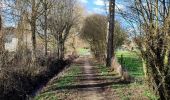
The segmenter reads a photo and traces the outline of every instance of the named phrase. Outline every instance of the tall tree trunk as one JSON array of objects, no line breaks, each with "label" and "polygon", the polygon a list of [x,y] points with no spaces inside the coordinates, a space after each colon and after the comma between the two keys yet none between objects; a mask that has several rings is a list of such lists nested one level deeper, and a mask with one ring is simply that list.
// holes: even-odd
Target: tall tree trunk
[{"label": "tall tree trunk", "polygon": [[62,46],[61,50],[62,48],[61,56],[62,60],[64,58],[64,54],[65,50],[64,45],[64,41],[62,41]]},{"label": "tall tree trunk", "polygon": [[59,60],[60,52],[60,47],[59,49],[60,45],[59,47],[60,43],[59,34],[57,34],[57,43],[56,41],[57,45],[57,57]]},{"label": "tall tree trunk", "polygon": [[44,29],[45,41],[45,56],[47,56],[47,1],[45,0],[44,3],[44,8],[45,12],[44,17],[45,17],[45,21],[44,25],[45,25]]},{"label": "tall tree trunk", "polygon": [[5,48],[4,43],[4,36],[2,32],[2,19],[0,14],[0,50],[1,52],[4,51]]},{"label": "tall tree trunk", "polygon": [[33,55],[33,60],[35,60],[36,54],[36,7],[35,0],[32,0],[32,10],[31,23],[32,39],[32,47],[33,45],[32,49]]},{"label": "tall tree trunk", "polygon": [[59,55],[59,59],[63,59],[63,55],[62,57],[63,52],[62,49],[63,51],[62,45],[63,47],[62,42],[62,34],[60,32],[59,37],[59,39],[58,44],[59,42],[58,47]]},{"label": "tall tree trunk", "polygon": [[114,28],[115,20],[114,22],[115,14],[115,0],[110,0],[109,3],[109,31],[108,35],[107,50],[107,55],[106,62],[106,66],[109,67],[111,66],[111,60],[114,56],[114,42],[113,44],[114,38]]}]

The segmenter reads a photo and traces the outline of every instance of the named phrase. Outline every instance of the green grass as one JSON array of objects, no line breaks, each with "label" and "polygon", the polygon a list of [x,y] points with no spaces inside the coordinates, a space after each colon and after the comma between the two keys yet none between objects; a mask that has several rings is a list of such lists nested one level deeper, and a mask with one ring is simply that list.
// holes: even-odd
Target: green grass
[{"label": "green grass", "polygon": [[[78,74],[79,71],[80,73],[80,68],[77,66],[73,67],[72,67],[70,71],[67,73],[66,74],[66,75],[58,80],[57,85],[58,87],[62,87],[64,86],[71,85],[74,81],[75,76],[74,78],[74,76]],[[71,76],[71,77],[70,78],[70,76]]]},{"label": "green grass", "polygon": [[146,90],[145,89],[144,95],[146,96],[151,100],[158,100],[160,98],[156,96],[155,97],[154,93],[150,92],[152,91]]},{"label": "green grass", "polygon": [[116,52],[116,56],[118,59],[119,63],[121,63],[121,55],[123,55],[123,61],[121,65],[129,71],[130,75],[134,76],[135,77],[143,77],[144,73],[143,74],[142,59],[138,57],[138,56],[135,52],[125,51],[118,51]]},{"label": "green grass", "polygon": [[[147,86],[142,82],[144,81],[136,81],[136,82],[128,84],[112,84],[112,89],[113,89],[115,93],[120,99],[121,100],[131,100],[133,98],[137,99],[136,100],[140,98],[149,98],[145,93]],[[117,53],[116,51],[116,56],[120,62],[121,55],[123,54],[124,58],[124,64],[127,66],[123,66],[128,70],[130,74],[136,77],[143,77],[142,63],[141,59],[139,59],[135,53],[126,51],[118,51]],[[105,67],[107,66],[102,65],[98,65],[99,69],[99,73],[100,71],[101,75],[106,76],[109,74],[109,68]],[[114,77],[113,75],[112,77]]]},{"label": "green grass", "polygon": [[[121,63],[121,55],[123,55],[123,63],[121,65],[128,70],[129,74],[133,76],[134,77],[143,77],[144,75],[142,64],[142,61],[135,52],[125,51],[118,51],[116,52],[116,56],[117,58],[119,63]],[[108,69],[109,68],[105,67],[105,65],[99,65],[100,71],[102,75],[107,74],[108,74]]]},{"label": "green grass", "polygon": [[[119,63],[121,63],[121,55],[123,55],[123,59],[122,66],[126,68],[130,74],[131,75],[134,77],[139,78],[139,77],[142,78],[144,77],[144,75],[142,63],[142,59],[138,56],[137,52],[123,51],[118,51],[116,52],[116,56],[118,59]],[[132,83],[128,85],[124,86],[125,85],[120,85],[116,88],[120,90],[118,91],[122,91],[119,93],[122,98],[122,100],[129,100],[129,97],[132,95],[125,94],[127,95],[122,94],[124,90],[123,88],[127,88],[132,89],[132,90],[136,88],[140,88],[142,90],[143,88],[143,93],[140,95],[142,95],[149,98],[151,100],[158,100],[158,98],[153,94],[155,93],[153,93],[147,89],[147,85],[142,83],[137,83],[139,82],[135,83]],[[115,87],[115,85],[112,86]]]},{"label": "green grass", "polygon": [[58,100],[58,99],[55,92],[55,88],[60,87],[62,87],[70,85],[74,83],[75,78],[74,76],[78,74],[80,71],[80,67],[78,66],[73,66],[75,67],[71,67],[69,71],[67,72],[66,73],[63,77],[61,77],[58,79],[53,81],[47,85],[47,89],[46,87],[38,96],[36,96],[34,100]]},{"label": "green grass", "polygon": [[79,48],[78,51],[79,56],[80,55],[84,55],[88,54],[90,50],[89,49]]},{"label": "green grass", "polygon": [[[157,100],[157,98],[153,93],[149,91],[146,84],[145,85],[143,80],[140,79],[144,77],[143,69],[142,65],[142,61],[135,52],[125,51],[117,51],[116,54],[117,59],[118,57],[119,64],[121,61],[121,55],[123,55],[123,61],[122,65],[127,69],[130,74],[131,75],[137,79],[138,81],[133,82],[135,83],[125,84],[113,84],[112,87],[114,90],[115,94],[117,94],[120,98],[122,100],[132,100],[130,99],[135,98],[137,99],[142,98],[146,99],[147,98],[151,100]],[[107,66],[102,65],[98,65],[98,67],[101,69],[99,70],[101,74],[102,75],[106,76],[109,72],[109,68],[105,67]]]},{"label": "green grass", "polygon": [[34,100],[58,100],[55,92],[45,92],[47,93],[40,94],[40,95],[35,97]]}]

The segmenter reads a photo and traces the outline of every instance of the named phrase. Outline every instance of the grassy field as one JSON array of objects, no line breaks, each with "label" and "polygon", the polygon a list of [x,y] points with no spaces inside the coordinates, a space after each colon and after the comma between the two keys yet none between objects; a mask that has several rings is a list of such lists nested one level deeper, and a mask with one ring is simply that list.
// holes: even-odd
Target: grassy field
[{"label": "grassy field", "polygon": [[[135,52],[125,51],[118,51],[116,52],[116,56],[118,60],[118,61],[121,65],[128,70],[129,74],[133,76],[134,77],[141,77],[141,79],[144,75],[143,70],[141,57],[140,59],[137,54]],[[105,67],[105,65],[100,65],[101,71],[102,69],[101,73],[102,75],[107,74],[108,74],[108,68]],[[122,58],[123,59],[123,63],[121,64],[121,60]],[[121,54],[123,57],[121,58]]]},{"label": "grassy field", "polygon": [[[116,56],[118,59],[119,63],[121,63],[121,59],[123,60],[121,65],[129,71],[130,75],[134,76],[135,77],[143,77],[144,73],[143,74],[142,59],[136,54],[138,53],[127,51],[118,51],[116,52]],[[122,58],[121,57],[122,54]]]}]

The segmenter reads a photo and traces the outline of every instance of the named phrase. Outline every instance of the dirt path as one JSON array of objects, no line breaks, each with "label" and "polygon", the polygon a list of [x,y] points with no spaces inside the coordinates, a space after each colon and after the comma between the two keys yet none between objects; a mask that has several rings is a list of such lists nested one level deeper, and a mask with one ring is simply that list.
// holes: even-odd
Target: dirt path
[{"label": "dirt path", "polygon": [[[103,92],[103,88],[99,87],[89,87],[87,86],[86,88],[82,90],[78,97],[81,97],[82,100],[105,100],[105,99],[102,93],[100,92]],[[99,84],[99,82],[95,80],[94,81],[95,76],[94,72],[95,74],[94,66],[91,66],[88,59],[85,59],[85,64],[84,62],[83,71],[84,69],[82,76],[82,77],[87,80],[83,81],[80,81],[81,84],[90,85],[88,86],[92,85],[94,86],[98,84]]]},{"label": "dirt path", "polygon": [[95,65],[93,61],[91,58],[87,57],[83,57],[78,59],[71,65],[71,67],[64,71],[63,74],[57,76],[52,79],[42,91],[36,98],[36,100],[121,100],[120,97],[116,91],[118,90],[112,88],[114,83],[114,85],[119,84],[117,85],[121,84],[120,81],[120,77],[116,76],[117,75],[106,73],[108,74],[101,74],[101,69],[96,63]]},{"label": "dirt path", "polygon": [[[87,57],[85,58],[80,58],[75,64],[78,62],[79,63],[78,65],[80,68],[81,69],[79,73],[75,76],[74,76],[76,79],[72,85],[64,87],[60,87],[60,88],[57,93],[57,95],[61,97],[60,99],[63,100],[119,100],[117,96],[112,93],[114,92],[110,90],[110,86],[114,83],[118,83],[120,79],[115,76],[114,78],[113,75],[104,76],[100,73],[98,72],[99,68],[95,65],[90,64],[91,60]],[[81,65],[80,63],[81,61]]]}]

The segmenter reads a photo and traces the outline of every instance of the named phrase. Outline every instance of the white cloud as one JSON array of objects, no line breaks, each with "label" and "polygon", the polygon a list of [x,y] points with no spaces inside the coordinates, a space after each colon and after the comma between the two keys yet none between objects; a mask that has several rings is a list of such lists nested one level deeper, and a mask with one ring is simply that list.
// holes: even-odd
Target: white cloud
[{"label": "white cloud", "polygon": [[95,0],[94,3],[96,5],[100,6],[104,6],[105,4],[104,0]]},{"label": "white cloud", "polygon": [[92,9],[90,9],[88,10],[88,14],[106,14],[106,10],[102,8],[96,7]]},{"label": "white cloud", "polygon": [[88,0],[78,0],[82,3],[86,3],[84,4],[88,3]]}]

